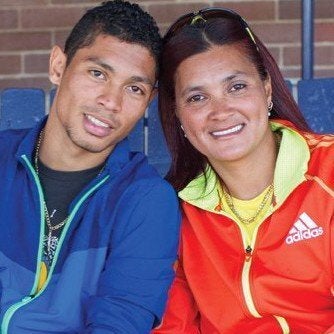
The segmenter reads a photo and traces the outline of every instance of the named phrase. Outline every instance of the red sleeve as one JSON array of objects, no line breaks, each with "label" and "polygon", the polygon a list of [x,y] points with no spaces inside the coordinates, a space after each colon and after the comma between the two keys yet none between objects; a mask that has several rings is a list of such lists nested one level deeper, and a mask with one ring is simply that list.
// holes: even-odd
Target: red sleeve
[{"label": "red sleeve", "polygon": [[[331,226],[332,240],[332,245],[334,241],[333,235],[334,237],[334,216],[331,222]],[[334,324],[329,328],[328,328],[324,334],[334,334]],[[332,272],[334,275],[334,246],[332,246]],[[334,297],[334,285],[332,285],[331,289],[333,297]]]},{"label": "red sleeve", "polygon": [[326,331],[324,334],[334,334],[334,325],[332,326],[328,329]]},{"label": "red sleeve", "polygon": [[159,327],[152,331],[151,334],[200,334],[199,323],[199,314],[196,303],[189,287],[183,270],[181,261],[177,262],[176,276],[169,292],[169,295],[165,313],[163,317],[162,322]]}]

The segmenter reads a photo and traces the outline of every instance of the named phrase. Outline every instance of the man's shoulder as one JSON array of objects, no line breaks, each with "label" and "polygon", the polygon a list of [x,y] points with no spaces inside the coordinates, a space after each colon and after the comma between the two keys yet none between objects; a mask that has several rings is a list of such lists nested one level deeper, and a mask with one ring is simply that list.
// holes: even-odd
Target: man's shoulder
[{"label": "man's shoulder", "polygon": [[110,164],[108,167],[111,176],[116,178],[115,180],[118,190],[123,192],[130,201],[131,197],[131,202],[140,200],[142,198],[148,196],[168,198],[176,197],[176,193],[172,186],[167,182],[149,162],[147,156],[140,152],[129,152],[129,159],[126,161],[122,160],[122,167],[117,171],[114,170],[115,164]]},{"label": "man's shoulder", "polygon": [[149,162],[146,156],[142,153],[135,153],[131,160],[131,164],[133,164],[133,168],[131,173],[133,178],[132,177],[131,184],[135,187],[140,187],[138,188],[148,189],[153,188],[159,191],[170,191],[170,190],[174,191],[172,187],[159,173]]},{"label": "man's shoulder", "polygon": [[10,130],[6,130],[0,131],[0,151],[2,152],[15,151],[29,130],[30,129],[8,129]]}]

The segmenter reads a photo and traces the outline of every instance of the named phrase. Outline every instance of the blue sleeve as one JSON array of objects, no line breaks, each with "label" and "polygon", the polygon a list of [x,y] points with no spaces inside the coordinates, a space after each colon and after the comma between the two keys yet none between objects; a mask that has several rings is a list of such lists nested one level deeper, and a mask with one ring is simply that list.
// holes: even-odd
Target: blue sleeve
[{"label": "blue sleeve", "polygon": [[165,181],[160,180],[152,184],[142,183],[136,186],[132,186],[120,199],[120,205],[117,210],[115,226],[110,246],[110,253],[100,279],[97,294],[91,299],[87,311],[86,333],[101,334],[105,333],[130,334],[143,334],[147,333],[160,322],[165,306],[168,290],[174,277],[173,265],[176,257],[179,236],[180,214],[178,200],[174,191]]}]

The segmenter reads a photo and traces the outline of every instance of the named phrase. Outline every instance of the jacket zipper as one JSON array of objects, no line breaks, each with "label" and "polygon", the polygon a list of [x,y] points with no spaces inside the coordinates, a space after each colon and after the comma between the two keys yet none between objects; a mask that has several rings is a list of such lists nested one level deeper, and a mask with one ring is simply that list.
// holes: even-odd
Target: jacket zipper
[{"label": "jacket zipper", "polygon": [[250,285],[250,279],[249,275],[252,262],[252,257],[254,249],[255,242],[259,226],[257,226],[253,233],[252,239],[250,241],[248,236],[245,232],[242,225],[231,216],[225,215],[234,221],[239,228],[241,235],[244,252],[244,259],[241,276],[241,285],[242,293],[247,310],[249,311],[251,315],[257,318],[261,318],[262,317],[257,310],[255,306],[251,292]]},{"label": "jacket zipper", "polygon": [[[253,248],[255,246],[248,245],[245,249],[245,257],[242,272],[241,280],[243,293],[246,305],[251,315],[257,318],[261,318],[262,317],[258,312],[255,306],[251,292],[250,285],[250,270],[252,262],[252,258]],[[252,241],[254,241],[256,236],[255,234],[254,236]],[[254,233],[257,233],[257,231],[254,231]]]},{"label": "jacket zipper", "polygon": [[[252,262],[252,257],[254,249],[255,242],[257,235],[258,229],[260,225],[255,229],[251,242],[250,242],[245,249],[245,257],[242,271],[242,275],[241,280],[243,293],[245,301],[247,308],[251,315],[257,318],[262,318],[261,314],[257,310],[255,306],[250,287],[250,270]],[[287,322],[284,318],[279,316],[273,315],[273,316],[277,321],[282,330],[282,334],[290,334],[290,330],[289,326]],[[243,229],[239,226],[242,236],[244,246],[247,244]]]},{"label": "jacket zipper", "polygon": [[58,244],[47,279],[42,288],[37,294],[34,294],[37,288],[39,277],[39,268],[41,261],[42,257],[43,245],[43,241],[45,225],[45,220],[43,206],[44,197],[40,182],[37,175],[28,158],[25,155],[21,156],[33,176],[38,189],[40,203],[41,213],[41,229],[40,234],[38,255],[36,269],[35,281],[29,296],[24,297],[22,300],[10,306],[5,313],[3,319],[1,326],[1,334],[7,334],[8,332],[9,323],[15,312],[20,308],[24,306],[36,298],[41,295],[46,288],[50,280],[60,252],[62,244],[72,220],[84,201],[88,198],[88,196],[101,186],[109,177],[109,175],[105,176],[102,180],[93,187],[86,192],[75,205],[69,216],[67,224],[66,224],[59,240]]}]

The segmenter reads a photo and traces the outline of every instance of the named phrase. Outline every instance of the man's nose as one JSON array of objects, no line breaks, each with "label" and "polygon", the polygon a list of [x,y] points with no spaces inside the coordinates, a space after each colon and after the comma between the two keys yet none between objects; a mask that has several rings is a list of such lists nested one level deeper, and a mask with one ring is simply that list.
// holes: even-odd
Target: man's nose
[{"label": "man's nose", "polygon": [[103,107],[114,112],[118,112],[121,110],[123,94],[123,90],[119,87],[115,85],[106,85],[99,93],[97,100],[98,104]]}]

